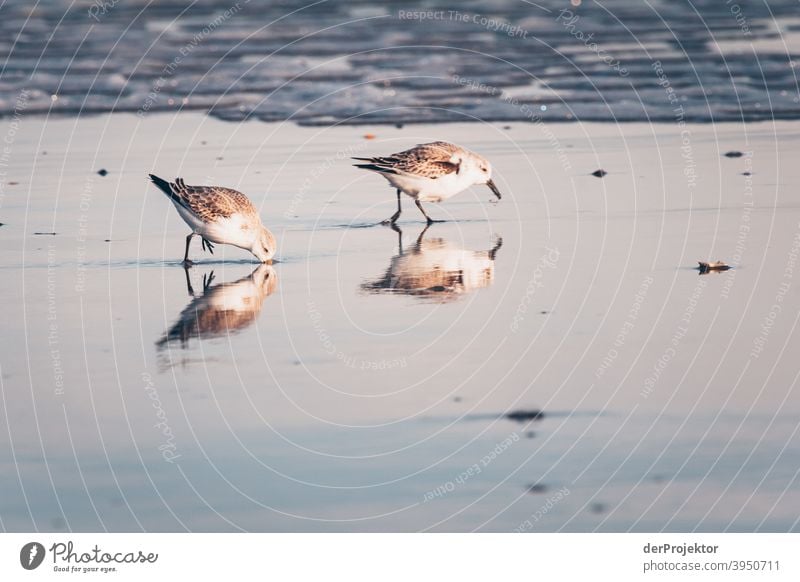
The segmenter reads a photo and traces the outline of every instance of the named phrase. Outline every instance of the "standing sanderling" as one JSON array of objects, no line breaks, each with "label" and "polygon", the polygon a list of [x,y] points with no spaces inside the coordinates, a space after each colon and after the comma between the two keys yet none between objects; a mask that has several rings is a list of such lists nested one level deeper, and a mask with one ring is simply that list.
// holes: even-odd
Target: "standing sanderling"
[{"label": "standing sanderling", "polygon": [[262,262],[267,262],[274,256],[276,249],[276,241],[271,232],[263,225],[255,207],[245,195],[235,190],[223,187],[187,186],[180,177],[173,184],[150,173],[151,181],[171,199],[180,215],[193,231],[186,238],[184,265],[193,264],[188,258],[189,247],[192,237],[198,234],[201,238],[203,250],[207,249],[213,254],[213,243],[229,244],[249,251]]},{"label": "standing sanderling", "polygon": [[440,202],[449,198],[474,184],[486,184],[500,200],[501,194],[492,180],[492,165],[483,157],[457,145],[442,141],[418,145],[408,150],[385,157],[367,158],[352,158],[367,163],[355,165],[356,167],[373,171],[383,175],[397,191],[398,207],[396,213],[382,223],[394,225],[401,213],[401,191],[415,199],[416,205],[426,218],[428,224],[436,222],[427,215],[420,202]]}]

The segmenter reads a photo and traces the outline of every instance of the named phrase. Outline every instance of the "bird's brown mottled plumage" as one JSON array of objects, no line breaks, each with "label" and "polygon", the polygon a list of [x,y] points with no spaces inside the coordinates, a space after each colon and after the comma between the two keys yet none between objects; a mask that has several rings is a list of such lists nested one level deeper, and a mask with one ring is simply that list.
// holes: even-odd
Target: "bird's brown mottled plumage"
[{"label": "bird's brown mottled plumage", "polygon": [[214,186],[196,186],[186,185],[182,178],[176,178],[175,183],[169,183],[170,190],[169,195],[180,204],[188,209],[205,222],[210,222],[222,217],[226,218],[236,213],[241,213],[245,215],[257,215],[257,210],[250,200],[240,192],[229,188]]},{"label": "bird's brown mottled plumage", "polygon": [[451,163],[452,156],[458,151],[458,147],[453,144],[442,141],[418,145],[413,148],[384,157],[368,158],[353,158],[369,163],[356,166],[361,168],[386,173],[395,173],[402,172],[432,179],[459,171],[459,164]]}]

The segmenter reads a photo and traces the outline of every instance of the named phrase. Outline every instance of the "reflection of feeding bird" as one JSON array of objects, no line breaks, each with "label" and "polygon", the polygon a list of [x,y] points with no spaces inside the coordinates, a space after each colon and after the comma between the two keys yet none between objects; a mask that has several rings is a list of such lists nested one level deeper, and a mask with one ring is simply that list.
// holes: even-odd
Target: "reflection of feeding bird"
[{"label": "reflection of feeding bird", "polygon": [[267,262],[274,256],[276,249],[276,241],[271,232],[263,225],[255,207],[245,195],[235,190],[221,187],[189,186],[179,177],[172,183],[150,174],[151,181],[171,199],[180,215],[193,231],[186,238],[184,265],[191,265],[188,256],[190,243],[193,236],[197,235],[201,237],[203,250],[207,249],[213,254],[213,243],[229,244],[249,251],[262,262]]},{"label": "reflection of feeding bird", "polygon": [[419,145],[411,149],[384,157],[366,158],[352,158],[364,162],[354,166],[381,174],[397,191],[397,211],[384,224],[395,224],[401,213],[401,192],[415,199],[416,204],[430,225],[433,221],[421,206],[421,202],[441,202],[476,184],[486,184],[500,200],[501,194],[492,180],[492,166],[484,157],[449,142],[438,141]]},{"label": "reflection of feeding bird", "polygon": [[442,238],[424,238],[427,227],[420,233],[411,251],[404,251],[402,245],[402,232],[395,226],[398,232],[400,243],[399,254],[392,258],[390,266],[382,278],[361,285],[362,290],[373,293],[386,293],[401,294],[433,299],[452,300],[463,294],[491,285],[494,277],[494,263],[497,253],[503,244],[500,236],[492,249],[484,251],[474,251],[465,249]]},{"label": "reflection of feeding bird", "polygon": [[264,299],[277,288],[277,276],[272,266],[262,264],[249,275],[231,283],[225,283],[212,286],[214,276],[213,271],[208,277],[204,276],[203,295],[195,296],[187,269],[186,274],[187,288],[192,300],[183,310],[173,325],[156,344],[159,349],[166,347],[170,342],[179,341],[182,347],[186,347],[190,338],[206,339],[223,336],[240,331],[253,323],[260,313]]}]

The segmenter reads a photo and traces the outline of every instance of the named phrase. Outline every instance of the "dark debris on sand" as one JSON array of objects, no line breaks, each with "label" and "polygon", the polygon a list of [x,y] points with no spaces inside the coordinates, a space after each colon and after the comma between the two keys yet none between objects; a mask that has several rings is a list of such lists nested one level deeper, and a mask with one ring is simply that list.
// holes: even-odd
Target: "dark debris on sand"
[{"label": "dark debris on sand", "polygon": [[104,168],[101,168],[101,169],[97,171],[97,174],[103,177],[107,175],[108,175],[108,171]]},{"label": "dark debris on sand", "polygon": [[591,173],[591,175],[596,177],[601,178],[608,174],[609,173],[602,169],[599,169]]},{"label": "dark debris on sand", "polygon": [[505,415],[505,418],[518,422],[522,422],[539,421],[543,419],[545,415],[543,411],[534,409],[530,410],[519,410],[510,412]]},{"label": "dark debris on sand", "polygon": [[698,261],[698,266],[697,268],[700,272],[700,274],[704,274],[708,273],[712,271],[726,271],[732,268],[725,263],[719,260],[711,262]]},{"label": "dark debris on sand", "polygon": [[744,153],[740,151],[729,151],[724,154],[725,157],[732,158],[738,158],[744,156]]}]

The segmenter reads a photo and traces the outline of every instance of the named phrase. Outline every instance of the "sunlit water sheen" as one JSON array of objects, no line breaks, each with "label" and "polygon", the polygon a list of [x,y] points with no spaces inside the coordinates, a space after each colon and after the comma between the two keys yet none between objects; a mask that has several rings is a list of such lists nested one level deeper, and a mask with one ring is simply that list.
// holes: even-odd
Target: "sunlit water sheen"
[{"label": "sunlit water sheen", "polygon": [[[16,134],[0,207],[0,293],[5,313],[0,360],[0,519],[5,530],[356,530],[616,531],[637,530],[797,530],[798,492],[797,266],[791,262],[800,226],[797,124],[690,127],[695,179],[689,181],[677,126],[552,126],[568,160],[561,159],[536,126],[451,125],[372,129],[377,139],[365,140],[357,128],[316,129],[258,123],[235,125],[191,115],[147,119],[119,115],[80,120],[25,120]],[[426,228],[406,199],[400,234],[376,223],[395,210],[395,194],[384,182],[350,167],[349,155],[384,154],[432,139],[450,139],[490,158],[504,199],[494,204],[487,188],[473,188],[428,212],[449,221]],[[147,172],[239,188],[250,196],[279,240],[278,263],[260,268],[245,251],[219,246],[213,257],[194,247],[189,274],[180,266],[186,228],[166,198],[147,182]],[[735,265],[729,272],[698,276],[696,261],[718,259]],[[753,155],[728,159],[721,154],[734,148]],[[601,167],[610,173],[600,180],[588,174]]]}]

